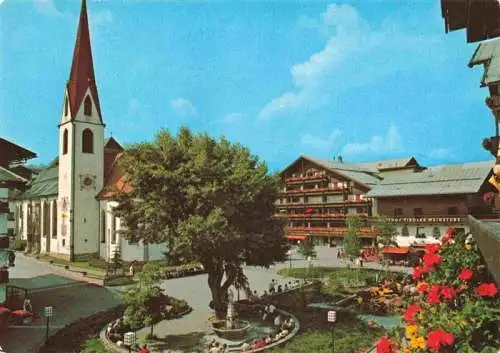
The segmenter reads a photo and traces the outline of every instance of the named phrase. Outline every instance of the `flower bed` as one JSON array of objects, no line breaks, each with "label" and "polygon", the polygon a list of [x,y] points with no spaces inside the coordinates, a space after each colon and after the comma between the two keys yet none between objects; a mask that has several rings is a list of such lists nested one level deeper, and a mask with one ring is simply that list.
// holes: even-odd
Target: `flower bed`
[{"label": "flower bed", "polygon": [[496,353],[500,347],[500,301],[498,297],[498,290],[486,268],[480,254],[472,242],[472,238],[457,234],[451,227],[444,238],[442,246],[435,244],[426,246],[426,251],[421,265],[414,268],[413,279],[416,290],[403,315],[406,327],[394,330],[389,337],[384,337],[377,343],[377,353],[403,352],[408,353],[471,353],[475,352],[488,353]]},{"label": "flower bed", "polygon": [[180,266],[167,268],[165,271],[165,276],[167,279],[185,277],[205,273],[205,271],[202,265],[200,264],[189,264],[185,265]]}]

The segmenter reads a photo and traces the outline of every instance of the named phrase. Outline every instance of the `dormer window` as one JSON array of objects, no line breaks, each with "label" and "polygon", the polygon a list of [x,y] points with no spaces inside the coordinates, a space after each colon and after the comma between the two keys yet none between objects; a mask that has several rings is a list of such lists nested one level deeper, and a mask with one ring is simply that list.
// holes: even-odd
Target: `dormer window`
[{"label": "dormer window", "polygon": [[91,100],[89,96],[88,95],[85,99],[84,104],[84,115],[89,116],[93,115],[92,114],[92,104]]},{"label": "dormer window", "polygon": [[89,129],[85,129],[82,134],[82,152],[85,153],[93,153],[93,134],[91,130]]}]

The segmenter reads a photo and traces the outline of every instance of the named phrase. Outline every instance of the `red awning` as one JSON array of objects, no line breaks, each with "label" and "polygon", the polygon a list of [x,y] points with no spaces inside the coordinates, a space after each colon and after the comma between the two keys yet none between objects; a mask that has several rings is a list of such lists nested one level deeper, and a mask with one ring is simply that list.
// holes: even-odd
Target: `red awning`
[{"label": "red awning", "polygon": [[409,252],[409,248],[407,247],[387,247],[383,249],[383,253],[386,254],[406,254]]},{"label": "red awning", "polygon": [[304,240],[306,237],[306,235],[287,235],[286,238],[290,240]]}]

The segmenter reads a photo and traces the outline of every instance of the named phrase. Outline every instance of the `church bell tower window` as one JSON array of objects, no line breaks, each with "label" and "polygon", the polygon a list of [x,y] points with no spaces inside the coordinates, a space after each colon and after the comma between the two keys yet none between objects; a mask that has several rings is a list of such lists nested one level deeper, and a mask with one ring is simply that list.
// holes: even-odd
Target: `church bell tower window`
[{"label": "church bell tower window", "polygon": [[89,129],[85,129],[82,134],[82,152],[85,153],[93,153],[93,134],[91,130]]},{"label": "church bell tower window", "polygon": [[68,100],[69,99],[65,98],[64,111],[64,115],[67,116],[68,116],[69,107],[68,106]]}]

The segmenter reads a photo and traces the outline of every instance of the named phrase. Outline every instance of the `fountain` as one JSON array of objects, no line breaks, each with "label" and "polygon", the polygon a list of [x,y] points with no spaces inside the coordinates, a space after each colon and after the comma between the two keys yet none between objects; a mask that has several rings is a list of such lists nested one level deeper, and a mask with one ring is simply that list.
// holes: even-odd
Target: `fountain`
[{"label": "fountain", "polygon": [[231,290],[229,290],[228,297],[228,305],[226,319],[224,320],[219,320],[212,323],[212,327],[217,336],[223,339],[231,341],[241,341],[245,339],[247,335],[247,333],[251,326],[248,321],[240,320],[236,318],[236,314],[234,306],[234,296]]}]

